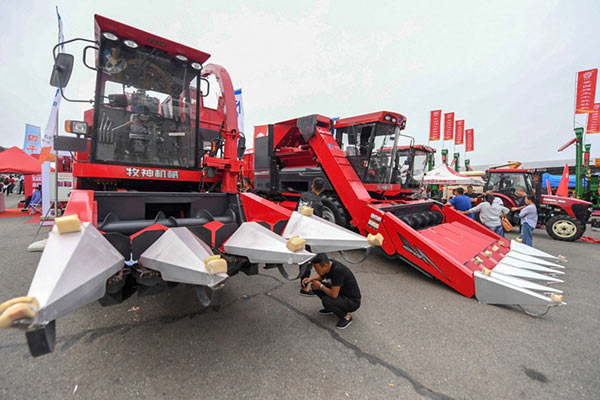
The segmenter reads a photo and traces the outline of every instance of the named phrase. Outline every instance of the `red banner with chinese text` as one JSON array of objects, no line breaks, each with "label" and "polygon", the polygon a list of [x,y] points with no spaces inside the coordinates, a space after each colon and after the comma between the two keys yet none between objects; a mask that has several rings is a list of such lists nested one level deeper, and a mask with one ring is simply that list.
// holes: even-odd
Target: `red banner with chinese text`
[{"label": "red banner with chinese text", "polygon": [[460,145],[464,144],[464,120],[456,120],[455,125],[455,145]]},{"label": "red banner with chinese text", "polygon": [[577,86],[576,107],[575,114],[587,113],[592,113],[594,110],[596,85],[598,69],[593,69],[589,70],[578,72]]},{"label": "red banner with chinese text", "polygon": [[465,152],[469,152],[474,151],[474,129],[469,129],[465,130]]},{"label": "red banner with chinese text", "polygon": [[445,113],[444,116],[444,123],[445,121],[444,130],[444,140],[453,140],[454,136],[453,134],[454,132],[454,112],[450,112],[452,113]]},{"label": "red banner with chinese text", "polygon": [[441,117],[442,111],[440,110],[435,110],[430,112],[430,130],[429,141],[436,141],[440,140]]},{"label": "red banner with chinese text", "polygon": [[588,118],[587,129],[587,133],[589,134],[600,133],[600,103],[595,103],[593,108],[595,108],[593,112],[589,114]]}]

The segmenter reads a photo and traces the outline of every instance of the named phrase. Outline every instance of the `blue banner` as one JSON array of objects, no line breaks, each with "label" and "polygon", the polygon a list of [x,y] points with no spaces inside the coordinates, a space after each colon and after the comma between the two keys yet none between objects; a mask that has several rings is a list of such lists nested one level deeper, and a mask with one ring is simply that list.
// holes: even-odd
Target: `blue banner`
[{"label": "blue banner", "polygon": [[23,149],[28,155],[35,154],[40,154],[40,139],[41,131],[40,127],[27,124],[26,125],[24,141]]}]

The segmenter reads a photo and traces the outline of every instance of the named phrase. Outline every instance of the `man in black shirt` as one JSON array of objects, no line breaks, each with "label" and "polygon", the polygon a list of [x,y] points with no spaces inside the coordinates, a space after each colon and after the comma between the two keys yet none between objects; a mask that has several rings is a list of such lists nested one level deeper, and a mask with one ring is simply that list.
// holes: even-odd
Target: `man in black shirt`
[{"label": "man in black shirt", "polygon": [[[298,202],[297,209],[298,211],[303,206],[307,206],[313,208],[313,214],[319,217],[322,217],[323,205],[320,195],[324,189],[324,180],[321,178],[315,178],[312,183],[311,187],[311,191],[303,192]],[[301,285],[300,294],[302,295],[311,296],[315,294],[307,286]],[[301,276],[301,280],[310,276],[311,271],[310,264],[305,273]]]},{"label": "man in black shirt", "polygon": [[313,208],[313,214],[322,217],[323,208],[323,204],[320,195],[324,190],[324,180],[321,178],[315,178],[312,183],[310,191],[304,192],[302,193],[299,202],[298,200],[297,210],[299,210],[301,206],[307,206]]},{"label": "man in black shirt", "polygon": [[[302,281],[304,285],[310,285],[315,294],[322,300],[323,308],[319,313],[324,314],[334,314],[340,318],[336,326],[339,329],[344,329],[351,324],[352,320],[350,313],[355,311],[360,307],[361,301],[361,293],[355,277],[348,267],[337,261],[329,259],[326,254],[320,253],[310,261],[318,275],[308,278],[304,278]],[[331,284],[321,282],[325,279],[331,279]]]}]

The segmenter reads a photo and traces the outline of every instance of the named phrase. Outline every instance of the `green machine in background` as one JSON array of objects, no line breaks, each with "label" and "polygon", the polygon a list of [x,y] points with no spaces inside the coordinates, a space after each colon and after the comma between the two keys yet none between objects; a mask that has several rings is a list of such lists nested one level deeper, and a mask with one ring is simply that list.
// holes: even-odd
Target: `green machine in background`
[{"label": "green machine in background", "polygon": [[459,153],[454,153],[454,168],[456,172],[460,172],[459,155]]}]

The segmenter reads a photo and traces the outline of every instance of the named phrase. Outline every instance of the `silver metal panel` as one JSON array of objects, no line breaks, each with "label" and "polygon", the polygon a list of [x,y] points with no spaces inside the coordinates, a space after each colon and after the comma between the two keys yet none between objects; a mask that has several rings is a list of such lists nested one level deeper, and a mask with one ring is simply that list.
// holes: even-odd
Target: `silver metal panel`
[{"label": "silver metal panel", "polygon": [[82,224],[82,230],[78,232],[59,234],[55,226],[51,231],[28,292],[28,296],[33,296],[39,301],[40,308],[34,321],[34,325],[43,325],[57,318],[104,296],[107,279],[119,271],[124,266],[124,258],[104,237],[94,226],[86,222]]},{"label": "silver metal panel", "polygon": [[562,283],[563,281],[557,278],[552,277],[529,270],[515,267],[505,264],[502,260],[494,267],[492,271],[506,275],[516,276],[525,279],[534,280],[547,282]]},{"label": "silver metal panel", "polygon": [[509,283],[516,286],[523,288],[540,292],[545,293],[554,293],[559,294],[564,292],[558,289],[543,285],[523,279],[507,275],[505,275],[492,271],[491,276],[495,278]]},{"label": "silver metal panel", "polygon": [[564,266],[532,256],[526,255],[512,250],[507,253],[505,257],[509,257],[531,263],[535,263],[541,265],[552,267],[560,268],[564,268]]},{"label": "silver metal panel", "polygon": [[561,303],[553,302],[550,297],[544,296],[533,291],[513,285],[505,281],[495,278],[491,276],[487,276],[476,270],[474,273],[476,296],[480,302],[488,304],[499,304],[529,306],[551,306],[564,305],[564,302]]},{"label": "silver metal panel", "polygon": [[505,257],[500,261],[503,263],[515,267],[527,269],[539,272],[555,274],[561,275],[565,273],[563,271],[554,269],[536,264],[523,261],[510,257]]},{"label": "silver metal panel", "polygon": [[140,255],[140,261],[143,266],[160,272],[163,280],[203,286],[213,287],[227,279],[228,274],[210,274],[205,267],[204,259],[214,255],[210,247],[196,236],[186,227],[178,227],[169,229],[147,249]]},{"label": "silver metal panel", "polygon": [[557,259],[557,257],[543,251],[513,240],[511,240],[511,250],[513,250],[523,254],[536,257],[540,257],[553,259]]},{"label": "silver metal panel", "polygon": [[280,236],[259,224],[255,222],[244,222],[240,226],[223,245],[225,251],[229,254],[247,257],[251,263],[292,264],[303,264],[313,258],[315,254],[304,250],[296,252],[290,251],[286,245],[287,241]]},{"label": "silver metal panel", "polygon": [[298,212],[293,212],[282,234],[284,238],[288,239],[296,235],[306,240],[306,244],[310,247],[311,251],[315,253],[331,252],[366,248],[370,247],[366,237],[346,229],[326,220],[316,216],[307,216],[303,215]]}]

